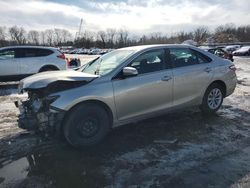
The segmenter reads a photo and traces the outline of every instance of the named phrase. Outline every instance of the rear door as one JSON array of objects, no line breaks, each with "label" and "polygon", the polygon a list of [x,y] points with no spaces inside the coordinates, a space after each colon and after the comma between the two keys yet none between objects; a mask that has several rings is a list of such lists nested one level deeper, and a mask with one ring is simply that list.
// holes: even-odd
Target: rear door
[{"label": "rear door", "polygon": [[212,78],[213,74],[211,59],[203,54],[199,52],[189,48],[170,48],[170,58],[172,63],[173,69],[174,84],[173,91],[173,105],[175,106],[185,104],[195,104],[199,101],[201,96]]},{"label": "rear door", "polygon": [[18,75],[19,73],[19,67],[18,62],[15,58],[16,55],[15,50],[14,48],[10,48],[12,49],[8,49],[0,50],[0,76],[11,76]]},{"label": "rear door", "polygon": [[43,65],[49,64],[48,60],[49,59],[45,58],[54,52],[48,49],[32,48],[19,48],[17,51],[17,55],[20,66],[20,73],[23,74],[33,74],[38,72]]},{"label": "rear door", "polygon": [[28,75],[33,74],[37,72],[37,67],[38,61],[35,57],[36,55],[36,51],[31,48],[18,48],[17,51],[17,59],[19,63],[20,67],[20,74],[24,75]]},{"label": "rear door", "polygon": [[166,66],[165,49],[159,49],[157,50],[152,50],[144,53],[140,55],[129,63],[128,67],[133,67],[137,69],[139,74],[133,77],[128,77],[124,79],[118,77],[113,80],[114,97],[116,106],[118,120],[124,120],[154,112],[171,107],[172,105],[172,86],[173,88],[172,70]]}]

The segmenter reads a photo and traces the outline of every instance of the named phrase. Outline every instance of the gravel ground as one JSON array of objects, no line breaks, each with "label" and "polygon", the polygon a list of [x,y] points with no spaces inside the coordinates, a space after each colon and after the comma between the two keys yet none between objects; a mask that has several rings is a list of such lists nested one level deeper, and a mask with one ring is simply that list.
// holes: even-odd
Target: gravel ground
[{"label": "gravel ground", "polygon": [[17,128],[16,123],[18,112],[13,103],[16,99],[28,97],[24,95],[18,95],[15,83],[8,85],[0,83],[0,187],[92,187],[202,187],[250,187],[250,58],[235,58],[235,64],[237,68],[238,84],[234,94],[226,98],[221,109],[213,116],[203,116],[196,108],[143,121],[118,128],[111,132],[102,143],[93,148],[81,151],[72,149],[65,142],[37,136]]}]

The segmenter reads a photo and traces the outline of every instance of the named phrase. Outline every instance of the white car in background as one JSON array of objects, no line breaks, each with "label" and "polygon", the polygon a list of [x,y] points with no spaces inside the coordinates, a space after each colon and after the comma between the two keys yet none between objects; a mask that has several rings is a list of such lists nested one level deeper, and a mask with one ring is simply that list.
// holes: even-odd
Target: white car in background
[{"label": "white car in background", "polygon": [[0,81],[14,81],[19,80],[30,75],[40,72],[56,70],[65,70],[67,67],[64,54],[60,52],[57,48],[48,47],[34,46],[11,46],[9,47],[0,48]]},{"label": "white car in background", "polygon": [[229,45],[231,46],[226,46],[225,49],[227,52],[231,53],[239,49],[240,47],[240,45]]},{"label": "white car in background", "polygon": [[250,56],[250,46],[244,46],[242,47],[237,50],[233,52],[232,53],[233,56]]}]

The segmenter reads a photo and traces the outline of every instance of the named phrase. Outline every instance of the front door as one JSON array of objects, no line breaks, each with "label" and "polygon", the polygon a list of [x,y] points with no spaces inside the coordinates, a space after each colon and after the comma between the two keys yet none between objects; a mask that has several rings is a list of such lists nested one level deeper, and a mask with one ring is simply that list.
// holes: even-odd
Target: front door
[{"label": "front door", "polygon": [[0,77],[6,77],[19,75],[19,66],[18,62],[15,58],[15,50],[13,49],[3,49],[5,50],[0,50]]},{"label": "front door", "polygon": [[144,53],[140,55],[131,62],[126,66],[136,68],[138,71],[138,75],[133,77],[129,77],[122,79],[117,78],[113,80],[114,96],[116,107],[118,120],[124,120],[154,112],[171,107],[172,105],[172,89],[173,87],[172,70],[166,66],[165,49],[159,49],[157,50],[152,50]]}]

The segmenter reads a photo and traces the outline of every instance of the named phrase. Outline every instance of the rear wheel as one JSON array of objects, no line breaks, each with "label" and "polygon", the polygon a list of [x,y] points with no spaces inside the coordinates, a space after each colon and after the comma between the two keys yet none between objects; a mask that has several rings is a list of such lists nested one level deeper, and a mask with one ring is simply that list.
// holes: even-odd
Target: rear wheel
[{"label": "rear wheel", "polygon": [[222,105],[223,99],[223,89],[220,84],[215,83],[211,85],[207,88],[207,89],[203,98],[203,99],[201,107],[202,112],[209,114],[215,113],[220,107]]},{"label": "rear wheel", "polygon": [[109,131],[111,122],[109,118],[108,114],[105,109],[100,106],[96,104],[92,104],[88,103],[90,104],[81,104],[72,109],[69,115],[67,116],[66,121],[63,128],[64,135],[66,139],[72,146],[77,147],[84,147],[91,146],[98,143],[99,142],[105,137],[108,132]]},{"label": "rear wheel", "polygon": [[44,66],[46,67],[42,67],[39,71],[40,72],[52,71],[59,70],[57,67],[51,66]]}]

